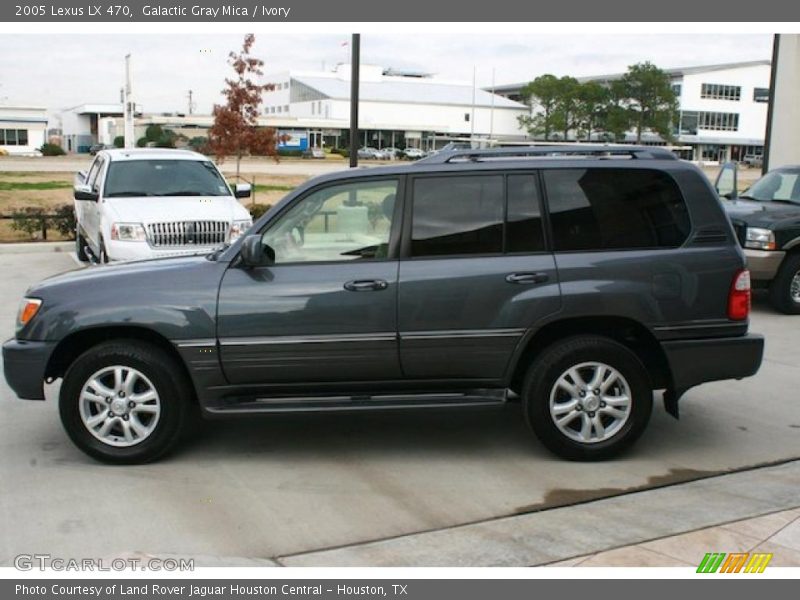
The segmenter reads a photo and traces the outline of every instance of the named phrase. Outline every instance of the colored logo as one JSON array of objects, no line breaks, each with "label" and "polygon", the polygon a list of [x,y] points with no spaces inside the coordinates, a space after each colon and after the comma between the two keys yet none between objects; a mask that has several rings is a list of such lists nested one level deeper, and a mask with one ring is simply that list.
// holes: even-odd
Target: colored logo
[{"label": "colored logo", "polygon": [[773,553],[706,553],[697,569],[696,573],[763,573],[766,568],[773,557]]}]

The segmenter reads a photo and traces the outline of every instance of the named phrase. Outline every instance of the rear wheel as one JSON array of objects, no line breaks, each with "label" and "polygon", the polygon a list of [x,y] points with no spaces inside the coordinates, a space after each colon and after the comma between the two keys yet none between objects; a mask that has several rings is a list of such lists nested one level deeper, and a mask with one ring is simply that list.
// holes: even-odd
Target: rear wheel
[{"label": "rear wheel", "polygon": [[170,450],[178,440],[187,415],[191,389],[182,374],[181,366],[168,354],[158,347],[136,340],[120,340],[103,343],[90,349],[76,359],[65,374],[61,389],[59,404],[61,420],[72,441],[87,454],[101,461],[120,464],[144,463],[157,459]]},{"label": "rear wheel", "polygon": [[769,289],[771,304],[778,310],[787,314],[800,314],[800,252],[794,252],[785,258],[775,278],[772,282]]},{"label": "rear wheel", "polygon": [[647,372],[635,354],[626,347],[610,339],[597,336],[575,336],[554,344],[543,351],[528,371],[523,389],[522,397],[527,421],[542,443],[553,453],[571,460],[601,460],[617,455],[632,445],[645,429],[652,411],[652,389]]}]

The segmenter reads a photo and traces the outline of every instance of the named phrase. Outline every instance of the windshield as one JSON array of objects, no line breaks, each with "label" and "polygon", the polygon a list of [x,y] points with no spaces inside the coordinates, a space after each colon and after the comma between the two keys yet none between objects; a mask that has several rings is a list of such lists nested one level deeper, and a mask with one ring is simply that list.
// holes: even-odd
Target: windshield
[{"label": "windshield", "polygon": [[741,197],[761,201],[778,201],[789,202],[800,204],[800,171],[772,171],[753,184]]},{"label": "windshield", "polygon": [[229,196],[231,192],[224,180],[210,161],[162,159],[148,160],[115,161],[110,164],[105,185],[104,196],[108,198],[117,197],[162,196]]}]

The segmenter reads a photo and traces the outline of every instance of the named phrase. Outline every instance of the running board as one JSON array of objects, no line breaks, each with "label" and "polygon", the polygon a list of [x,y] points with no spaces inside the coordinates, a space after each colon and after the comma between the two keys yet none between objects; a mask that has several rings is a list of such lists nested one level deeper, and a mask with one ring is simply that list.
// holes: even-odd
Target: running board
[{"label": "running board", "polygon": [[221,416],[225,415],[263,413],[311,412],[407,409],[420,408],[478,407],[489,406],[499,406],[507,401],[507,390],[486,390],[473,390],[463,393],[390,394],[339,396],[295,396],[260,398],[255,400],[236,402],[220,407],[208,407],[204,409],[207,413]]}]

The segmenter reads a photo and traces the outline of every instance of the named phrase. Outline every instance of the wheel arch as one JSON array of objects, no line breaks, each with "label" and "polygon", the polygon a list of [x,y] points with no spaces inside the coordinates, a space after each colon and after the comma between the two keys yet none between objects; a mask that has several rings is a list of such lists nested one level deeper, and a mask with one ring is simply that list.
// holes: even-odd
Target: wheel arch
[{"label": "wheel arch", "polygon": [[577,335],[597,335],[607,337],[629,348],[639,357],[648,373],[653,389],[665,389],[671,386],[671,372],[667,358],[658,341],[650,330],[638,321],[626,317],[600,315],[564,318],[551,322],[537,330],[522,342],[522,349],[518,350],[510,369],[509,386],[514,392],[519,392],[528,367],[543,350],[558,340]]},{"label": "wheel arch", "polygon": [[71,333],[60,341],[51,354],[45,370],[45,381],[49,383],[58,378],[63,377],[71,364],[82,354],[91,348],[103,342],[122,339],[143,341],[151,344],[159,348],[175,359],[191,388],[191,397],[196,400],[197,392],[193,379],[182,357],[175,347],[167,338],[155,331],[146,327],[133,325],[85,328]]}]

